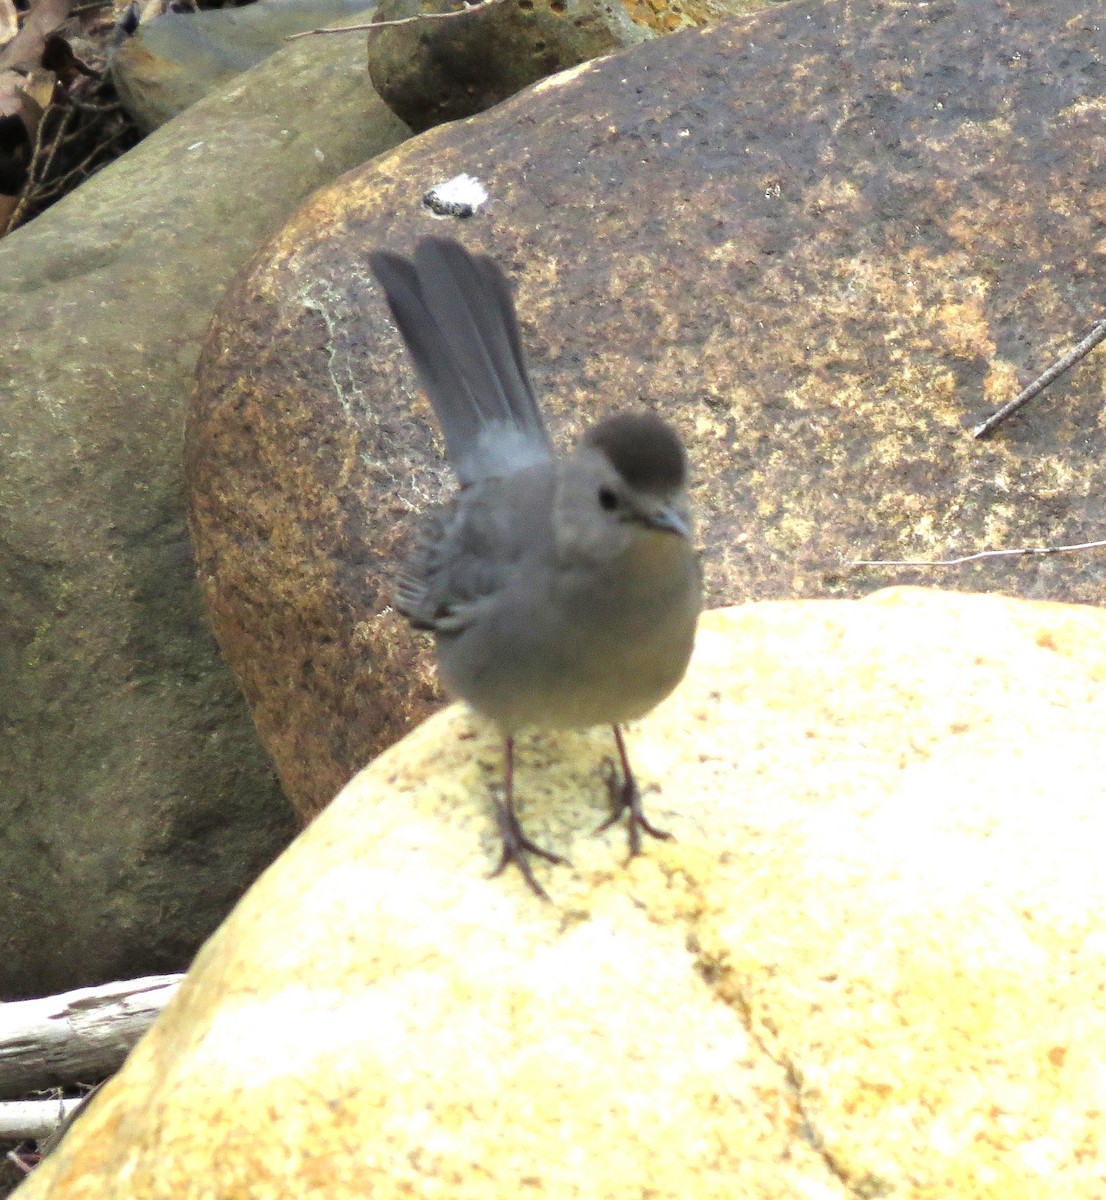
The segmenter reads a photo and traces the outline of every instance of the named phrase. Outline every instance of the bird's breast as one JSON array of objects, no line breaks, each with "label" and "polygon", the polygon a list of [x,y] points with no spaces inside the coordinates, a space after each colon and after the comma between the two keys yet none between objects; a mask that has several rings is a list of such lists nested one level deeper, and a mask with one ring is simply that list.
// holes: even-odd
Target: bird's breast
[{"label": "bird's breast", "polygon": [[607,563],[601,571],[587,565],[520,573],[515,583],[498,597],[497,611],[456,637],[439,642],[439,655],[446,686],[509,731],[526,726],[559,728],[623,722],[642,716],[672,691],[684,675],[691,652],[701,601],[698,563],[687,541],[671,533],[648,533],[632,557]]}]

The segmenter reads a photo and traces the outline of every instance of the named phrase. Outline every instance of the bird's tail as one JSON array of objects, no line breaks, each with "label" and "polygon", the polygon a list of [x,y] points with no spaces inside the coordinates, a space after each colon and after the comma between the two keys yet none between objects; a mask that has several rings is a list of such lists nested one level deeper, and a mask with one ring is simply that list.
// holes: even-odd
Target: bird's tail
[{"label": "bird's tail", "polygon": [[427,237],[416,248],[413,261],[383,250],[369,254],[370,266],[384,290],[394,318],[432,404],[445,440],[447,456],[463,486],[483,478],[508,474],[552,457],[551,443],[527,374],[510,287],[500,268],[488,257],[472,255],[455,241]]}]

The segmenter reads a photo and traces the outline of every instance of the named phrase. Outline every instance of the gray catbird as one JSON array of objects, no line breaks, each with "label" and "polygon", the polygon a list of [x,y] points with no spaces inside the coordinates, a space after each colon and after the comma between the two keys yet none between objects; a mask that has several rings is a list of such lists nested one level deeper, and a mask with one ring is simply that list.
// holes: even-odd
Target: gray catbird
[{"label": "gray catbird", "polygon": [[521,830],[513,799],[513,737],[519,729],[612,725],[622,766],[621,786],[611,779],[614,811],[604,828],[628,810],[630,855],[640,853],[642,830],[658,839],[670,836],[647,822],[619,725],[645,714],[674,689],[686,671],[701,605],[701,574],[692,542],[685,450],[675,430],[651,413],[615,415],[591,427],[571,455],[557,460],[528,377],[509,285],[496,263],[449,240],[428,237],[417,246],[413,261],[380,250],[369,259],[436,414],[461,491],[451,506],[437,514],[400,578],[395,605],[415,626],[435,633],[441,674],[447,689],[496,722],[506,741],[504,799],[495,803],[502,850],[494,875],[515,862],[533,891],[545,898],[526,858],[529,851],[556,863],[564,860],[532,842]]}]

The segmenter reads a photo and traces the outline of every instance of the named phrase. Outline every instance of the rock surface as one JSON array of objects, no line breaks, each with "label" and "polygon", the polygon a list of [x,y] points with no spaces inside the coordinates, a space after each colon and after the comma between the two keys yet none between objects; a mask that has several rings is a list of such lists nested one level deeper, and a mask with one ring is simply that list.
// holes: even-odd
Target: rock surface
[{"label": "rock surface", "polygon": [[0,242],[0,323],[4,369],[0,420],[0,825],[0,997],[12,998],[181,968],[255,875],[291,838],[295,825],[230,674],[212,642],[195,580],[182,503],[181,426],[199,345],[225,281],[310,190],[405,135],[397,119],[374,97],[360,62],[361,37],[353,34],[299,41],[165,127],[35,221]]},{"label": "rock surface", "polygon": [[661,34],[761,8],[768,0],[699,0],[647,3],[641,0],[607,3],[597,0],[500,0],[487,10],[454,19],[412,20],[419,15],[459,12],[452,0],[381,0],[375,20],[386,24],[369,32],[368,70],[379,95],[415,131],[484,111],[540,79],[618,49],[633,46]]},{"label": "rock surface", "polygon": [[[168,11],[140,24],[133,35],[120,43],[112,59],[112,77],[121,100],[141,128],[148,131],[158,127],[212,91],[286,46],[287,37],[320,26],[352,23],[373,7],[365,0],[266,0],[241,7],[178,12]],[[352,48],[353,39],[346,40],[343,51]]]},{"label": "rock surface", "polygon": [[[971,440],[970,426],[1016,390],[1017,370],[1039,371],[1098,315],[1106,217],[1106,28],[1095,6],[1071,0],[1013,11],[995,0],[948,3],[793,3],[700,32],[676,34],[546,81],[487,114],[429,132],[314,198],[230,292],[203,358],[188,440],[193,535],[217,638],[239,676],[287,791],[302,812],[317,812],[364,762],[423,717],[437,700],[427,648],[389,608],[392,569],[422,511],[451,490],[432,419],[366,267],[368,247],[408,248],[425,233],[452,233],[495,256],[517,284],[525,343],[555,438],[563,445],[605,411],[645,404],[670,414],[690,441],[710,600],[859,594],[901,578],[1091,603],[1103,598],[1106,558],[989,559],[946,572],[850,569],[850,559],[942,558],[988,547],[1092,541],[1106,522],[1106,429],[1101,420],[1103,353],[1085,363],[988,443]],[[491,198],[468,222],[442,223],[422,203],[428,188],[465,171],[481,178]]]},{"label": "rock surface", "polygon": [[639,771],[658,785],[650,811],[678,836],[625,868],[623,830],[592,835],[603,813],[604,732],[528,741],[518,775],[528,832],[572,857],[574,868],[537,866],[555,901],[543,906],[514,874],[484,879],[495,857],[487,791],[500,762],[496,740],[458,708],[435,718],[364,771],[258,883],[203,951],[175,1001],[52,1156],[18,1192],[19,1200],[160,1200],[399,1197],[752,1197],[1051,1200],[1104,1194],[1102,1143],[1106,878],[1106,614],[1092,609],[904,588],[856,601],[768,602],[707,615],[687,682],[630,735]]}]

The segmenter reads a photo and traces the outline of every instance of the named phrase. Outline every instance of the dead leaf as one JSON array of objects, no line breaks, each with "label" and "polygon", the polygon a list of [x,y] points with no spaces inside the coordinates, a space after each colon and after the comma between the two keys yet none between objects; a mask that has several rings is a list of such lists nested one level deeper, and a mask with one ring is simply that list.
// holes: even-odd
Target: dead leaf
[{"label": "dead leaf", "polygon": [[0,48],[8,44],[19,31],[19,15],[13,0],[0,0]]},{"label": "dead leaf", "polygon": [[31,7],[20,30],[0,52],[0,72],[13,68],[27,70],[40,66],[46,38],[64,24],[77,0],[32,0]]},{"label": "dead leaf", "polygon": [[33,137],[39,120],[52,101],[57,87],[57,78],[53,71],[37,68],[24,78],[20,92],[22,100],[22,112],[29,134]]}]

